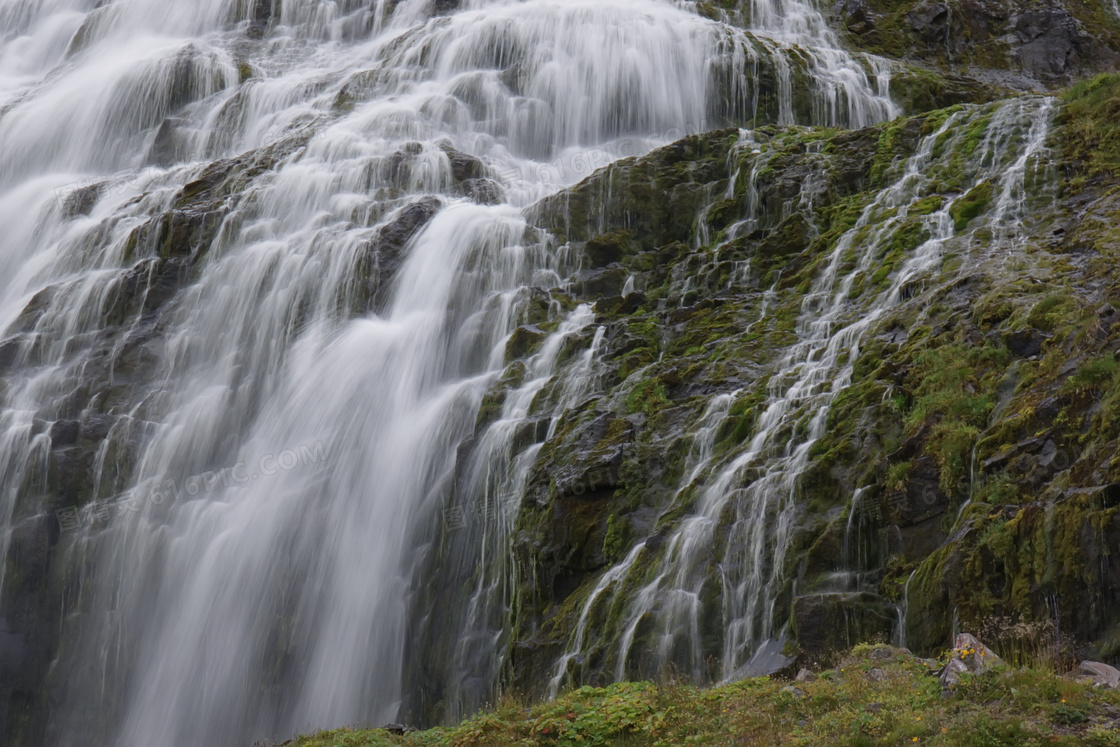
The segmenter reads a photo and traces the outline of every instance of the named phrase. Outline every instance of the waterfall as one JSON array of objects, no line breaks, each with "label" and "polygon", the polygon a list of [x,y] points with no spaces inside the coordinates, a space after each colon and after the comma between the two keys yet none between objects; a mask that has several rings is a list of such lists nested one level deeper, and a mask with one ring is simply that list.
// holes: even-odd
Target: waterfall
[{"label": "waterfall", "polygon": [[[1004,250],[1017,238],[1022,208],[1002,211],[1003,196],[1022,194],[1024,180],[1045,162],[1046,137],[1053,117],[1053,99],[1013,100],[995,107],[965,109],[951,115],[933,132],[923,138],[915,154],[900,166],[895,181],[877,194],[825,258],[801,300],[796,326],[797,340],[776,363],[753,437],[742,451],[711,470],[688,513],[664,542],[665,549],[652,564],[651,581],[626,600],[615,677],[625,679],[638,625],[644,622],[653,632],[645,653],[661,669],[673,665],[702,681],[701,671],[707,654],[701,645],[700,619],[720,615],[724,632],[719,659],[722,678],[735,678],[760,647],[785,634],[778,604],[789,604],[791,581],[786,555],[803,503],[799,499],[799,480],[809,467],[813,445],[824,433],[833,401],[851,382],[863,335],[887,314],[908,299],[904,289],[933,267],[956,234],[949,198],[929,214],[914,213],[929,236],[907,254],[896,271],[884,277],[885,286],[862,306],[852,301],[851,289],[872,276],[887,244],[906,223],[912,206],[930,195],[930,185],[966,137],[980,130],[964,189],[993,180],[999,201],[983,226],[995,235],[997,250]],[[841,587],[814,592],[841,595],[866,590],[862,556],[836,575]],[[849,563],[850,534],[865,521],[866,502],[858,488],[852,498],[844,541],[844,566]],[[704,603],[714,576],[720,580],[718,610]],[[631,570],[633,562],[609,569],[604,577]],[[562,669],[577,655],[571,648],[557,664]],[[588,608],[600,599],[595,594],[585,603]]]},{"label": "waterfall", "polygon": [[[534,293],[564,288],[577,267],[562,245],[527,225],[520,209],[606,164],[702,130],[774,122],[860,127],[896,115],[885,61],[845,53],[811,3],[752,4],[746,29],[704,18],[688,3],[631,0],[403,2],[214,0],[170,4],[159,0],[10,0],[0,13],[0,362],[0,551],[30,533],[59,534],[54,568],[63,595],[42,603],[56,612],[52,663],[42,686],[52,693],[46,744],[242,744],[312,728],[392,720],[404,699],[415,601],[426,593],[425,559],[441,552],[449,511],[470,510],[461,543],[471,564],[448,629],[453,698],[470,707],[498,678],[512,585],[506,550],[520,486],[542,442],[592,385],[599,330],[587,308],[540,304]],[[817,379],[805,362],[836,338],[808,313],[828,309],[836,272],[814,286],[786,376],[777,377],[763,436],[704,489],[699,522],[711,523],[745,463],[772,453],[784,414]],[[728,666],[744,659],[777,581],[756,575],[728,579]],[[540,325],[540,349],[494,420],[477,430],[517,327]],[[783,500],[808,446],[798,445],[770,471],[775,490],[736,501],[758,513]],[[15,615],[6,566],[0,563],[0,618]],[[757,555],[756,527],[746,515],[736,526]],[[700,536],[670,542],[684,554]],[[539,432],[523,425],[541,414]]]}]

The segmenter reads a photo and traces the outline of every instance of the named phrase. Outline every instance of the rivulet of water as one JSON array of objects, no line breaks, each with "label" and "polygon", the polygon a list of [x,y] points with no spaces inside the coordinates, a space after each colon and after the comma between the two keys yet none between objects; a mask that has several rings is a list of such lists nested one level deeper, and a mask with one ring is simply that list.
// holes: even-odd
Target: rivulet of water
[{"label": "rivulet of water", "polygon": [[[784,622],[775,614],[778,604],[792,593],[786,555],[803,503],[799,498],[799,479],[810,467],[812,446],[823,435],[833,400],[850,384],[864,334],[906,299],[903,289],[932,269],[958,230],[949,212],[953,199],[943,199],[941,208],[923,216],[916,215],[929,237],[909,253],[868,304],[853,303],[852,287],[870,277],[886,243],[910,216],[910,206],[928,195],[933,175],[946,166],[972,125],[984,126],[967,171],[966,188],[991,181],[998,196],[983,223],[1001,242],[1012,241],[1021,232],[1022,208],[1014,196],[1023,194],[1023,181],[1045,164],[1047,134],[1053,117],[1052,99],[1011,100],[990,110],[974,108],[955,113],[921,141],[915,154],[899,167],[893,183],[873,197],[853,227],[839,238],[804,294],[796,326],[797,340],[776,363],[753,437],[741,452],[711,470],[691,509],[665,541],[648,583],[626,601],[614,676],[625,679],[638,625],[644,622],[653,632],[640,656],[703,680],[703,668],[709,656],[718,659],[722,677],[733,677],[762,645],[784,634]],[[865,590],[860,530],[867,510],[858,489],[853,496],[844,538],[845,557],[831,587],[813,593],[844,595]],[[716,615],[722,616],[722,650],[704,650],[698,621]],[[577,636],[558,663],[553,690],[584,642]],[[603,578],[630,572],[633,561],[611,568]],[[596,594],[585,601],[584,618],[600,597]],[[900,610],[900,638],[904,640],[905,612]],[[709,588],[714,577],[722,585],[716,595]],[[719,531],[727,531],[727,539],[717,542]],[[769,156],[759,151],[756,158],[764,162]]]},{"label": "rivulet of water", "polygon": [[[536,451],[512,447],[534,396],[548,386],[551,410],[537,444],[593,378],[597,343],[586,309],[549,310],[556,327],[494,422],[475,433],[484,396],[504,369],[504,349],[514,329],[530,320],[530,288],[560,288],[575,266],[548,236],[527,229],[520,208],[603,165],[704,128],[775,121],[859,126],[895,115],[883,62],[843,52],[812,5],[792,1],[752,6],[747,29],[713,21],[668,0],[474,0],[460,4],[417,0],[199,0],[187,4],[149,0],[9,0],[0,6],[0,366],[0,551],[18,534],[78,500],[86,507],[60,539],[53,571],[65,580],[48,682],[51,704],[46,744],[243,744],[304,729],[393,719],[405,694],[406,650],[423,559],[435,541],[460,468],[473,506],[517,493]],[[470,534],[479,569],[453,606],[463,622],[455,640],[442,642],[456,662],[451,692],[473,678],[491,684],[500,667],[511,571],[503,554],[517,506],[505,500]],[[236,190],[215,196],[205,219],[185,207],[214,173],[241,174]],[[172,245],[159,239],[175,215],[209,227],[201,243]],[[93,443],[88,485],[59,484],[57,458],[82,459],[85,443]],[[391,256],[384,236],[419,212],[426,219]],[[462,187],[464,163],[472,179],[491,181],[488,204],[473,204]],[[477,438],[469,466],[456,465],[459,448]],[[555,352],[575,340],[587,347],[562,362]],[[107,523],[92,514],[114,498]]]}]

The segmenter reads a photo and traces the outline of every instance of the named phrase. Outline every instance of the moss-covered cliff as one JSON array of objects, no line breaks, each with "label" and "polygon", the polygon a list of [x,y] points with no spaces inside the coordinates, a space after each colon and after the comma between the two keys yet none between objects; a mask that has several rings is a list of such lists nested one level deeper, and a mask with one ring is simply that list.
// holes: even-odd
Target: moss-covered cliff
[{"label": "moss-covered cliff", "polygon": [[[583,263],[572,286],[552,298],[564,308],[591,303],[600,328],[593,385],[540,447],[517,520],[514,548],[521,570],[506,678],[520,691],[540,693],[582,625],[582,639],[563,681],[603,684],[619,675],[653,676],[658,662],[695,672],[695,653],[675,649],[658,659],[658,607],[634,601],[660,582],[655,578],[683,523],[701,511],[703,489],[758,443],[761,416],[790,375],[788,351],[804,333],[806,295],[828,271],[844,281],[828,288],[847,295],[833,330],[853,329],[830,375],[836,377],[822,437],[806,442],[807,417],[791,417],[782,443],[808,443],[807,469],[797,477],[785,552],[763,551],[781,588],[772,591],[775,631],[787,634],[786,652],[819,657],[867,638],[901,641],[924,653],[945,647],[954,631],[1000,620],[1044,625],[1064,642],[1108,658],[1117,655],[1117,505],[1117,293],[1112,118],[1120,80],[1106,76],[1075,87],[1060,101],[1030,98],[935,111],[859,131],[768,127],[749,134],[727,129],[689,138],[645,157],[619,162],[532,208],[531,217]],[[730,500],[698,568],[708,578],[696,584],[703,678],[719,679],[727,642],[726,582],[741,506]],[[510,346],[508,383],[535,350],[527,327],[524,346]],[[746,491],[767,475],[752,467],[737,472],[735,491]],[[697,457],[697,445],[714,422],[709,454]],[[543,412],[556,393],[545,387],[534,408]],[[570,344],[574,355],[593,343],[589,332]],[[728,406],[713,420],[712,405],[722,394]],[[627,661],[620,661],[619,639],[628,635]]]}]

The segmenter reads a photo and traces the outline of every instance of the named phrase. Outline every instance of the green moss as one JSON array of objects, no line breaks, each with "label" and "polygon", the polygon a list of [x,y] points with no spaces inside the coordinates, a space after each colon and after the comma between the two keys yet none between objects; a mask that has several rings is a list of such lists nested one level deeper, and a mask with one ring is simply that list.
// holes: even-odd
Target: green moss
[{"label": "green moss", "polygon": [[1063,385],[1063,391],[1074,393],[1105,389],[1113,383],[1120,372],[1120,364],[1113,355],[1101,356],[1082,363],[1077,372]]},{"label": "green moss", "polygon": [[886,478],[884,484],[887,489],[893,491],[900,491],[905,490],[908,484],[910,472],[913,464],[909,461],[904,461],[889,465]]},{"label": "green moss", "polygon": [[889,168],[900,155],[898,145],[902,130],[906,124],[906,119],[899,119],[886,124],[881,130],[878,142],[877,151],[871,169],[870,175],[873,183],[879,185],[884,184],[886,174]]},{"label": "green moss", "polygon": [[1029,325],[1044,332],[1053,332],[1068,322],[1079,311],[1079,305],[1076,299],[1066,291],[1056,291],[1048,294],[1034,304],[1029,313],[1026,320]]},{"label": "green moss", "polygon": [[916,248],[929,239],[930,233],[924,221],[917,219],[908,219],[892,232],[887,240],[883,259],[873,274],[871,279],[873,283],[882,287],[888,285],[889,277],[901,264],[906,254]]},{"label": "green moss", "polygon": [[756,384],[751,391],[737,399],[729,409],[727,418],[722,430],[717,439],[720,448],[730,448],[745,441],[754,431],[759,413],[758,409],[767,401],[767,385],[769,381],[768,377]]},{"label": "green moss", "polygon": [[1005,348],[992,346],[979,348],[956,344],[921,351],[915,356],[913,376],[916,383],[912,406],[906,417],[907,428],[913,433],[924,426],[930,427],[927,449],[935,458],[941,471],[941,487],[947,493],[952,494],[967,471],[969,454],[995,403],[993,395],[994,384],[1009,361],[1009,353]]},{"label": "green moss", "polygon": [[940,209],[944,201],[943,196],[934,194],[921,199],[912,204],[909,209],[909,215],[918,216],[923,216],[931,214]]},{"label": "green moss", "polygon": [[603,553],[608,562],[614,563],[621,559],[626,553],[630,541],[628,527],[625,521],[618,519],[613,514],[608,517],[606,531],[603,543]]},{"label": "green moss", "polygon": [[968,193],[953,202],[949,209],[949,214],[953,218],[955,229],[960,232],[965,229],[970,221],[985,211],[993,195],[993,186],[988,182],[984,182],[972,188]]},{"label": "green moss", "polygon": [[627,414],[642,413],[650,415],[669,403],[665,387],[658,379],[648,379],[637,384],[631,391],[626,400],[626,410]]},{"label": "green moss", "polygon": [[770,677],[752,678],[703,690],[689,685],[624,682],[600,688],[582,686],[547,702],[529,703],[507,693],[496,704],[461,723],[396,737],[383,730],[342,729],[293,739],[293,747],[485,746],[490,747],[545,745],[605,747],[748,744],[771,745],[873,745],[932,744],[960,747],[1042,744],[1111,745],[1117,743],[1110,716],[1120,703],[1120,694],[1059,676],[1053,669],[999,667],[984,675],[964,675],[956,688],[959,697],[946,699],[929,663],[891,646],[863,644],[840,656],[834,668],[818,669],[814,680],[793,683]]},{"label": "green moss", "polygon": [[1105,74],[1073,85],[1064,96],[1065,104],[1058,118],[1061,129],[1064,155],[1090,176],[1115,175],[1120,168],[1120,74]]}]

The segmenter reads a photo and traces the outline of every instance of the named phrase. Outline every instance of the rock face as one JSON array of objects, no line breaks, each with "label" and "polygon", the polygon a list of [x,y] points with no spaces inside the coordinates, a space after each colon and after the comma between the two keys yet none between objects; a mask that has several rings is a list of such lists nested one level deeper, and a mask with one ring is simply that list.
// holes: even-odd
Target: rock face
[{"label": "rock face", "polygon": [[899,58],[910,59],[948,69],[966,71],[1018,87],[1049,87],[1067,84],[1076,76],[1113,69],[1120,49],[1120,21],[1107,4],[1050,2],[1042,5],[1014,0],[979,1],[975,0],[921,1],[900,3],[889,0],[847,0],[835,6],[834,13],[854,44]]},{"label": "rock face", "polygon": [[[798,506],[784,567],[799,591],[775,596],[776,619],[787,620],[801,652],[816,655],[878,636],[903,640],[923,655],[948,646],[955,614],[961,625],[978,626],[997,614],[1012,620],[1041,620],[1110,657],[1117,652],[1110,623],[1120,606],[1120,568],[1106,551],[1120,527],[1113,446],[1117,437],[1108,415],[1120,342],[1114,320],[1117,284],[1107,264],[1120,248],[1103,228],[1120,207],[1106,192],[1110,181],[1076,153],[1081,139],[1068,115],[1059,114],[1026,201],[1020,243],[995,251],[991,221],[999,193],[968,188],[960,159],[949,158],[910,212],[911,220],[943,210],[952,230],[940,262],[866,332],[853,367],[852,385],[836,400],[797,489]],[[696,511],[699,490],[686,482],[706,406],[722,391],[734,402],[715,432],[709,476],[756,435],[778,351],[788,342],[799,302],[827,251],[925,138],[959,109],[854,132],[832,133],[762,128],[745,148],[732,130],[689,138],[641,159],[625,161],[532,208],[530,218],[581,256],[584,269],[561,304],[592,303],[602,329],[595,384],[544,442],[528,480],[514,541],[522,580],[509,652],[510,678],[523,691],[541,693],[582,616],[595,632],[569,666],[576,682],[608,682],[620,668],[633,678],[655,674],[642,654],[658,624],[655,610],[633,617],[639,588],[655,577],[659,555],[672,545],[676,523]],[[890,251],[909,252],[929,235],[898,223],[880,266],[850,286],[855,307],[878,292],[896,265]],[[699,587],[698,647],[717,661],[725,644],[715,575]],[[984,671],[999,659],[990,647],[963,635],[942,680],[948,689],[960,673]],[[958,148],[1002,116],[997,107],[964,110]],[[528,328],[508,349],[511,382],[540,339]],[[787,211],[807,182],[818,184],[811,213]],[[698,228],[686,218],[703,211],[711,243],[691,249]],[[591,592],[638,548],[621,581]],[[717,534],[703,568],[714,568],[726,538]],[[625,662],[614,647],[629,625],[633,642]],[[687,671],[696,659],[681,649],[672,661]],[[737,172],[732,199],[712,202]],[[618,274],[610,286],[586,281],[605,272]],[[623,280],[642,294],[614,295]],[[1019,270],[1008,271],[1008,255],[1019,257]],[[998,640],[1013,640],[1011,621]]]},{"label": "rock face", "polygon": [[[526,209],[530,238],[557,250],[560,288],[523,288],[529,312],[497,350],[507,366],[482,403],[475,433],[460,445],[455,489],[466,479],[461,470],[564,317],[582,308],[593,320],[553,352],[562,365],[588,360],[575,387],[544,383],[510,442],[509,460],[533,456],[509,517],[508,609],[474,640],[499,640],[496,667],[503,681],[525,694],[544,695],[564,654],[580,642],[560,680],[593,683],[679,672],[703,682],[770,671],[870,639],[893,640],[926,655],[947,647],[956,624],[974,630],[995,615],[1012,622],[1044,622],[1106,660],[1120,656],[1120,557],[1120,427],[1120,238],[1113,123],[1120,114],[1120,80],[1107,77],[1080,86],[1051,108],[1033,97],[992,103],[1004,86],[1052,86],[1117,63],[1118,25],[1097,6],[962,0],[901,4],[878,0],[844,0],[835,10],[853,44],[912,61],[891,83],[910,117],[855,131],[775,126],[719,129],[685,138],[641,158],[627,158]],[[0,603],[0,723],[13,725],[0,741],[40,741],[52,694],[44,683],[60,648],[52,633],[83,582],[59,571],[60,512],[88,512],[127,482],[159,391],[158,368],[167,319],[208,253],[221,249],[221,228],[251,203],[252,186],[308,142],[298,132],[243,156],[211,163],[129,236],[130,260],[105,308],[105,323],[66,364],[84,366],[84,387],[60,395],[27,434],[42,444],[43,484],[15,504]],[[448,663],[462,630],[446,602],[473,582],[475,532],[452,538],[447,530],[423,577],[412,658],[410,721],[438,721],[494,684],[482,677],[449,685]],[[440,144],[444,198],[386,199],[350,220],[374,230],[355,268],[352,315],[381,310],[409,242],[452,201],[495,204],[503,189],[479,158]],[[0,340],[0,376],[43,364],[35,333],[59,287],[35,296]],[[945,688],[1000,661],[992,650],[965,633],[940,676]],[[751,489],[773,477],[768,465],[803,456],[778,505],[751,504]],[[387,183],[404,184],[426,153],[414,142],[378,162]],[[178,119],[154,121],[150,163],[176,161]],[[87,185],[64,197],[62,219],[89,218],[104,186]],[[852,332],[803,361],[787,357],[818,326]],[[799,397],[778,398],[811,363],[835,352],[834,366]],[[769,606],[728,622],[730,600],[755,581]],[[250,38],[276,22],[280,3],[258,0],[246,5]],[[1120,674],[1108,664],[1086,661],[1080,675],[1115,689]],[[668,593],[654,594],[686,547],[692,562]],[[776,119],[775,79],[761,81],[759,111]],[[758,570],[738,586],[726,580],[749,562]],[[813,299],[843,307],[832,317],[814,313]],[[682,534],[688,522],[711,524],[708,534]],[[1008,173],[1026,174],[1010,192],[999,191]],[[1037,126],[1045,131],[1031,157],[1023,156]],[[781,447],[752,462],[756,442]],[[704,489],[714,484],[731,499],[720,505]],[[353,106],[358,79],[336,107]],[[810,413],[808,397],[836,394]],[[792,102],[800,114],[813,104],[803,95]],[[816,285],[826,275],[846,278],[835,286]],[[734,552],[749,545],[759,552],[746,560]],[[659,618],[675,603],[688,614]],[[773,425],[784,406],[797,416]]]}]

